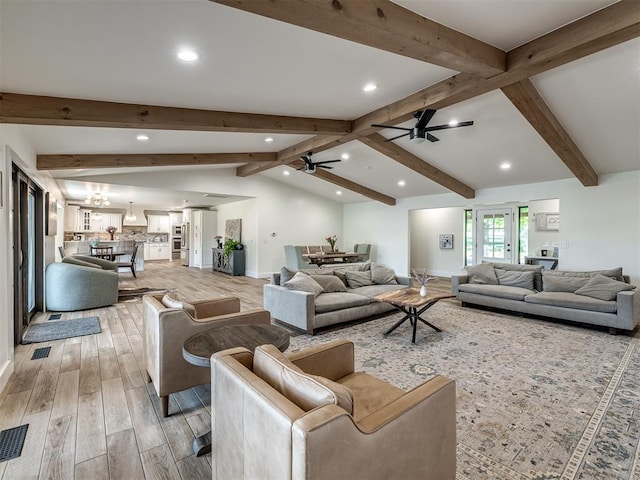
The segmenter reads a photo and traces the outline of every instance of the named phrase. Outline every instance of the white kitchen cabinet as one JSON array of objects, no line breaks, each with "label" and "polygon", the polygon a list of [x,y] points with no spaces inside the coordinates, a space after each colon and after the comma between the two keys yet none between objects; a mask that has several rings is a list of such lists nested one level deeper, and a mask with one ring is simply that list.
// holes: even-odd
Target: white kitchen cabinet
[{"label": "white kitchen cabinet", "polygon": [[92,212],[88,209],[84,209],[80,208],[77,213],[77,224],[76,231],[92,231]]},{"label": "white kitchen cabinet", "polygon": [[147,233],[169,233],[171,229],[170,228],[170,219],[168,215],[148,215],[148,224]]},{"label": "white kitchen cabinet", "polygon": [[70,205],[65,208],[64,216],[65,214],[64,227],[64,231],[70,232],[74,232],[78,231],[78,218],[79,206],[74,205]]},{"label": "white kitchen cabinet", "polygon": [[183,220],[183,216],[182,212],[179,213],[175,212],[171,212],[169,215],[171,225],[179,225],[181,224]]},{"label": "white kitchen cabinet", "polygon": [[144,256],[145,260],[171,260],[171,249],[169,243],[148,243],[145,247],[145,254]]},{"label": "white kitchen cabinet", "polygon": [[[107,227],[112,226],[116,227],[117,232],[122,232],[122,215],[113,213],[105,213],[98,211],[90,211],[89,231],[94,232],[105,232]],[[83,225],[86,225],[86,221],[83,216]]]}]

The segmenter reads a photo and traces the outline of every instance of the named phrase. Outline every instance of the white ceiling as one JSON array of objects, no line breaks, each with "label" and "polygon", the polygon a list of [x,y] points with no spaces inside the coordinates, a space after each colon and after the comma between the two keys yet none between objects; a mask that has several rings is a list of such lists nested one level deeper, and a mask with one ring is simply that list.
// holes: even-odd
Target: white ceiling
[{"label": "white ceiling", "polygon": [[[456,72],[201,0],[139,0],[43,1],[1,0],[0,5],[0,85],[1,91],[159,105],[351,120],[448,77]],[[599,174],[640,169],[640,40],[636,39],[532,78],[533,83]],[[475,126],[439,132],[440,142],[415,145],[402,138],[397,144],[475,189],[569,178],[573,175],[502,93],[495,91],[437,112],[430,125],[445,123],[452,118],[475,121]],[[397,0],[400,5],[502,49],[510,49],[612,3],[608,0]],[[140,129],[20,126],[38,154],[86,153],[183,153],[277,151],[297,143],[308,136],[274,134],[274,143],[264,143],[265,134],[147,130],[150,140],[144,143],[134,140]],[[333,173],[395,198],[444,193],[445,189],[356,141],[316,155],[315,160],[339,158],[346,151],[351,158],[335,166]],[[285,166],[260,174],[346,204],[369,199]],[[77,200],[97,188],[95,184],[84,185],[81,177],[148,170],[148,168],[52,171],[68,198]],[[189,192],[168,195],[114,184],[102,185],[113,197],[159,208],[174,208]],[[176,50],[183,45],[194,47],[202,56],[196,65],[187,65],[175,59]],[[367,95],[360,90],[366,82],[375,82],[379,88]],[[162,167],[178,174],[204,167]],[[497,168],[503,160],[513,164],[507,173]],[[397,132],[383,129],[382,134],[389,137]],[[237,164],[205,170],[236,168]],[[192,193],[202,199],[202,191]]]}]

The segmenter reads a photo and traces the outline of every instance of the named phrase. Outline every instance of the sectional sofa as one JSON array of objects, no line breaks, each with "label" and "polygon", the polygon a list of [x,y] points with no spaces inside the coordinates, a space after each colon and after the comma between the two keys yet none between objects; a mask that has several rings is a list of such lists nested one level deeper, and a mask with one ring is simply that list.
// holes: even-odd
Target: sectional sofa
[{"label": "sectional sofa", "polygon": [[411,284],[411,278],[395,275],[393,270],[379,265],[366,263],[318,269],[293,270],[283,267],[280,274],[271,274],[271,284],[264,284],[264,308],[271,313],[272,318],[289,327],[314,334],[318,329],[356,320],[364,319],[395,311],[395,307],[390,304],[373,300],[373,296],[386,292],[406,288]]},{"label": "sectional sofa", "polygon": [[466,274],[452,276],[452,290],[463,306],[472,305],[480,305],[528,314],[609,327],[610,333],[615,334],[619,330],[633,330],[637,327],[640,317],[640,290],[629,283],[629,277],[622,274],[622,268],[593,271],[569,271],[547,270],[537,265],[521,265],[494,263],[486,263],[467,267]]}]

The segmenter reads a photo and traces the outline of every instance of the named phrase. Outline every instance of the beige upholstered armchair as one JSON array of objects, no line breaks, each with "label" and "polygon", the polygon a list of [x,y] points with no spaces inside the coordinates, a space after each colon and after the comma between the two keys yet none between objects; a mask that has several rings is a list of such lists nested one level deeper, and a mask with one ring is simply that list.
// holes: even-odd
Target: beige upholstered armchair
[{"label": "beige upholstered armchair", "polygon": [[[209,369],[192,365],[183,359],[183,345],[186,339],[195,334],[215,327],[233,324],[270,324],[270,315],[268,311],[260,309],[249,310],[240,312],[240,300],[236,297],[229,297],[221,299],[185,303],[184,308],[168,307],[163,304],[163,296],[148,295],[143,297],[143,314],[144,330],[143,345],[145,366],[148,380],[152,381],[156,391],[161,400],[162,414],[168,416],[169,394],[184,390],[197,385],[207,384],[211,381]],[[195,308],[195,318],[193,311],[189,312],[191,308]]]},{"label": "beige upholstered armchair", "polygon": [[367,479],[389,479],[454,480],[456,471],[456,398],[454,381],[440,375],[407,392],[362,372],[354,372],[354,347],[351,341],[339,340],[286,356],[270,345],[259,346],[253,354],[245,348],[235,348],[214,354],[211,359],[212,411],[212,479],[219,479]]}]

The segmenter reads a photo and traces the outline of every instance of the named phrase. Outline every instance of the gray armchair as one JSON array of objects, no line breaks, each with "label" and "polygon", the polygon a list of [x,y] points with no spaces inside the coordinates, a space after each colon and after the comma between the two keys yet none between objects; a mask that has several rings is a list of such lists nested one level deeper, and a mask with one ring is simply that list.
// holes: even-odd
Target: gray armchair
[{"label": "gray armchair", "polygon": [[102,269],[99,265],[87,266],[73,263],[72,257],[65,257],[61,263],[52,263],[47,266],[45,276],[45,297],[47,311],[75,311],[92,309],[111,305],[118,302],[118,274],[114,271]]}]

